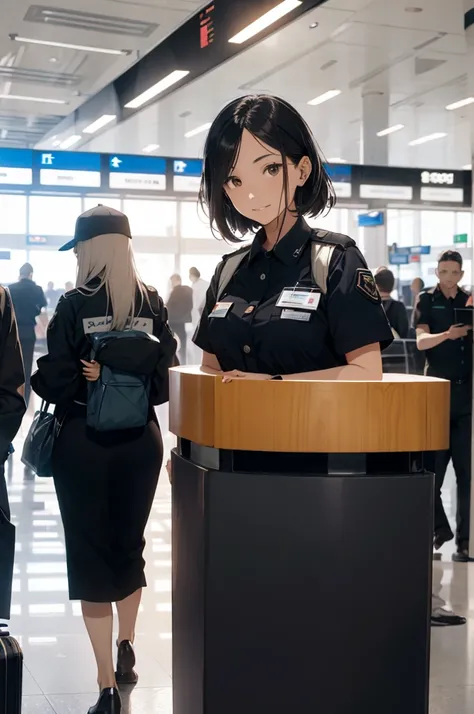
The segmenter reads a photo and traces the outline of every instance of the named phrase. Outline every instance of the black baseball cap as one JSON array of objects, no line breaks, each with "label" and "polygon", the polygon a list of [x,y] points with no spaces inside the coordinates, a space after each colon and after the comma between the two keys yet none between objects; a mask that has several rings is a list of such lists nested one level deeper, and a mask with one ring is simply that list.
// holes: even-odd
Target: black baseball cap
[{"label": "black baseball cap", "polygon": [[116,210],[100,204],[96,207],[87,211],[79,216],[76,222],[75,231],[73,240],[60,248],[59,251],[67,251],[72,249],[80,242],[86,241],[101,235],[114,234],[124,235],[131,239],[131,231],[128,217],[124,214]]}]

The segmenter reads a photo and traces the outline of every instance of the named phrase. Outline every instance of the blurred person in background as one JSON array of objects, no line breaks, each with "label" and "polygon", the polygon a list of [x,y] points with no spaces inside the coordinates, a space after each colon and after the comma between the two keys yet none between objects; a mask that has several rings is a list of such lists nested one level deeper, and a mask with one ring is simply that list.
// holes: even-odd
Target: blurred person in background
[{"label": "blurred person in background", "polygon": [[412,296],[412,303],[414,307],[417,302],[418,298],[420,294],[425,288],[425,284],[421,277],[416,277],[412,282],[410,288]]},{"label": "blurred person in background", "polygon": [[15,530],[10,521],[10,509],[4,475],[4,466],[11,449],[11,444],[20,426],[26,408],[23,397],[24,373],[15,317],[10,297],[7,290],[0,286],[0,618],[9,620],[10,616],[11,592],[14,561]]},{"label": "blurred person in background", "polygon": [[396,338],[405,339],[408,337],[409,327],[409,322],[406,307],[402,302],[391,297],[395,284],[395,278],[393,272],[386,268],[378,270],[375,274],[375,281],[381,297],[383,306],[385,310],[389,323]]},{"label": "blurred person in background", "polygon": [[65,291],[66,293],[71,291],[74,290],[74,284],[71,282],[69,281],[65,283]]},{"label": "blurred person in background", "polygon": [[449,250],[440,255],[436,272],[439,282],[437,286],[420,294],[414,316],[418,349],[426,354],[426,375],[446,379],[451,382],[450,429],[450,449],[437,453],[430,467],[436,474],[435,503],[435,523],[434,546],[437,551],[454,536],[442,504],[441,491],[448,464],[452,458],[457,483],[456,554],[452,557],[456,561],[466,563],[469,559],[471,465],[472,366],[472,327],[457,324],[455,308],[464,308],[471,303],[470,295],[459,287],[464,274],[462,257],[459,252]]},{"label": "blurred person in background", "polygon": [[209,287],[209,283],[202,278],[200,271],[195,267],[191,267],[189,274],[189,278],[192,285],[193,296],[193,300],[192,323],[195,328],[198,325],[205,303],[207,291]]},{"label": "blurred person in background", "polygon": [[[37,318],[47,306],[47,301],[42,288],[33,281],[33,267],[27,262],[20,268],[19,281],[11,285],[9,289],[15,312],[22,352],[25,376],[25,401],[28,406],[31,389],[29,384],[32,371],[36,339],[36,322]],[[45,314],[45,323],[48,318]]]},{"label": "blurred person in background", "polygon": [[61,295],[60,291],[55,289],[53,281],[49,281],[47,286],[47,290],[45,291],[45,295],[48,305],[48,307],[53,313],[56,308],[58,302]]},{"label": "blurred person in background", "polygon": [[[48,354],[38,360],[38,370],[32,378],[33,388],[42,399],[56,405],[56,414],[61,427],[53,453],[53,474],[65,535],[70,600],[81,600],[84,621],[96,656],[100,699],[88,714],[120,714],[121,703],[116,684],[136,684],[134,648],[135,628],[145,580],[143,552],[145,544],[144,533],[156,490],[163,456],[162,437],[153,406],[168,402],[168,370],[174,359],[176,343],[168,326],[166,310],[155,289],[146,287],[137,274],[133,253],[129,221],[125,215],[105,206],[100,206],[78,217],[74,239],[62,249],[74,249],[78,262],[77,289],[62,297],[48,330]],[[97,361],[91,361],[91,336],[105,330],[117,333],[133,328],[153,335],[159,342],[161,355],[151,374],[147,424],[142,427],[97,431],[87,426],[88,383],[99,380],[102,367]],[[129,372],[139,374],[147,360],[142,341],[135,337],[119,340],[115,335],[106,366],[120,370],[125,363]],[[115,669],[112,654],[113,618],[112,603],[116,603],[119,623],[117,665]]]},{"label": "blurred person in background", "polygon": [[170,279],[171,290],[167,304],[169,323],[172,330],[179,340],[179,360],[182,365],[186,365],[187,351],[187,340],[186,325],[192,322],[193,302],[193,291],[191,287],[183,286],[181,276],[177,274],[173,274]]}]

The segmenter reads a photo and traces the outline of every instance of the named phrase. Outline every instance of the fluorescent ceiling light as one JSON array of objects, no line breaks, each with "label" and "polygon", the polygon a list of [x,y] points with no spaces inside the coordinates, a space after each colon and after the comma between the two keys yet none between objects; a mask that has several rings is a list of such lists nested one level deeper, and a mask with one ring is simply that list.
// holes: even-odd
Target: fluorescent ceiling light
[{"label": "fluorescent ceiling light", "polygon": [[151,153],[155,151],[160,148],[158,144],[150,144],[145,147],[141,150],[145,153]]},{"label": "fluorescent ceiling light", "polygon": [[472,164],[467,164],[462,167],[463,170],[472,170]]},{"label": "fluorescent ceiling light", "polygon": [[55,148],[60,146],[62,142],[60,139],[55,139],[57,140],[53,140],[52,145]]},{"label": "fluorescent ceiling light", "polygon": [[426,143],[435,140],[443,138],[447,136],[447,133],[437,132],[414,140],[408,143],[410,146],[414,146]]},{"label": "fluorescent ceiling light", "polygon": [[190,73],[187,71],[175,70],[133,100],[129,102],[125,105],[125,108],[135,109],[140,107],[182,79]]},{"label": "fluorescent ceiling light", "polygon": [[313,99],[308,102],[309,105],[314,106],[321,104],[341,94],[341,90],[330,90],[321,95],[320,95]]},{"label": "fluorescent ceiling light", "polygon": [[113,55],[129,55],[129,50],[119,50],[83,45],[79,45],[67,43],[41,40],[13,35],[11,35],[11,39],[21,43],[41,45],[45,46],[62,48],[82,51]]},{"label": "fluorescent ceiling light", "polygon": [[337,158],[328,158],[327,161],[329,163],[348,163],[347,161],[341,158]]},{"label": "fluorescent ceiling light", "polygon": [[377,131],[377,136],[382,137],[399,131],[403,129],[405,125],[401,124],[397,124],[387,128],[378,132]]},{"label": "fluorescent ceiling light", "polygon": [[64,100],[52,99],[46,98],[26,96],[21,95],[5,94],[0,94],[0,99],[8,99],[12,100],[33,102],[42,103],[57,104],[64,105],[68,103]]},{"label": "fluorescent ceiling light", "polygon": [[213,123],[209,122],[208,122],[184,134],[185,138],[190,138],[209,130]]},{"label": "fluorescent ceiling light", "polygon": [[474,97],[468,97],[466,98],[450,104],[445,107],[449,111],[455,110],[457,109],[468,105],[474,103]]},{"label": "fluorescent ceiling light", "polygon": [[81,135],[72,135],[60,143],[59,148],[62,149],[66,149],[70,148],[76,144],[82,139]]},{"label": "fluorescent ceiling light", "polygon": [[98,131],[108,124],[116,119],[116,115],[104,114],[99,118],[95,121],[86,127],[83,131],[87,134],[92,134]]},{"label": "fluorescent ceiling light", "polygon": [[302,5],[302,0],[285,0],[266,13],[245,28],[230,39],[228,43],[241,44],[245,42],[273,24],[289,13],[293,10]]}]

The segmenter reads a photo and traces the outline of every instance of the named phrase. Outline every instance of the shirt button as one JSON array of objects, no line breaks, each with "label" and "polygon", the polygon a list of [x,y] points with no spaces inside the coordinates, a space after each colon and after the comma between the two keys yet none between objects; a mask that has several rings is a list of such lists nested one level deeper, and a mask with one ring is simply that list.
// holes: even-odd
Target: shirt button
[{"label": "shirt button", "polygon": [[251,347],[249,345],[245,345],[243,349],[244,353],[246,354],[250,354],[251,350]]},{"label": "shirt button", "polygon": [[266,274],[264,273],[262,273],[260,277],[260,278],[262,281],[266,279]]}]

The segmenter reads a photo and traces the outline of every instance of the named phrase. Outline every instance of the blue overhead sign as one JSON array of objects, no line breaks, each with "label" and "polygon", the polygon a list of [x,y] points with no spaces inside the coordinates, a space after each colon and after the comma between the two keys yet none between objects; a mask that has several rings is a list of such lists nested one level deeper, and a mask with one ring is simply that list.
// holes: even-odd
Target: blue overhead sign
[{"label": "blue overhead sign", "polygon": [[126,155],[118,154],[114,154],[109,156],[109,186],[113,189],[126,189],[135,190],[158,191],[166,190],[166,176],[167,164],[166,159],[157,157]]},{"label": "blue overhead sign", "polygon": [[23,149],[2,148],[0,151],[0,185],[9,185],[30,186],[33,181],[33,173],[32,169],[33,161],[33,150]]},{"label": "blue overhead sign", "polygon": [[39,168],[40,184],[46,186],[78,188],[101,188],[101,154],[81,152],[46,151],[44,152],[35,152],[35,165]]},{"label": "blue overhead sign", "polygon": [[404,254],[405,253],[391,253],[389,256],[389,263],[392,265],[405,265],[409,264],[410,257],[408,253]]},{"label": "blue overhead sign", "polygon": [[350,198],[352,195],[352,166],[344,164],[325,164],[325,168],[333,184],[336,194],[338,198]]},{"label": "blue overhead sign", "polygon": [[202,160],[196,159],[179,159],[173,161],[173,168],[174,178],[173,187],[176,192],[196,192],[199,190],[203,168],[203,164]]}]

